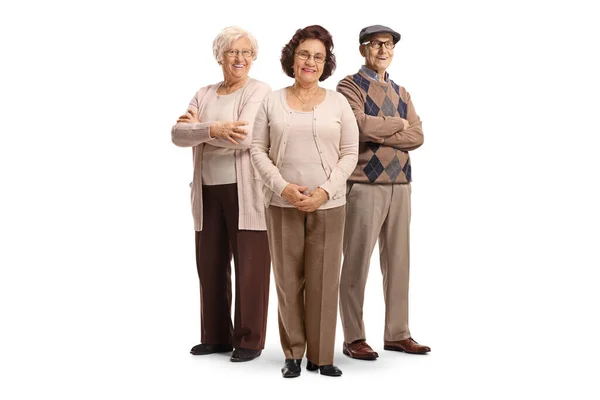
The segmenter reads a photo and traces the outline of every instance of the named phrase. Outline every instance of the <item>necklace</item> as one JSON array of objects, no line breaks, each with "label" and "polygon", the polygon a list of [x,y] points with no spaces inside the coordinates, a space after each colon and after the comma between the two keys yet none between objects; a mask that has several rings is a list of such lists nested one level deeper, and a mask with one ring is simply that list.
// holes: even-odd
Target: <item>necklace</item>
[{"label": "necklace", "polygon": [[[310,97],[307,101],[308,102],[305,102],[297,95],[295,90],[295,86],[292,86],[291,88],[294,95],[302,104],[302,108],[304,109],[313,97],[319,92],[320,88],[318,86],[317,89]],[[311,105],[307,106],[310,107],[310,106]]]}]

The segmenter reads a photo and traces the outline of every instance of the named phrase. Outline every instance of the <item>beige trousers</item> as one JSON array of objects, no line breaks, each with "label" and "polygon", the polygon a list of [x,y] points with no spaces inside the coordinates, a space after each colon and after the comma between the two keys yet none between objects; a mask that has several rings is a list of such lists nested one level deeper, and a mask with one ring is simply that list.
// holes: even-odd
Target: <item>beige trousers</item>
[{"label": "beige trousers", "polygon": [[301,359],[306,351],[307,359],[318,365],[333,365],[338,302],[339,281],[345,213],[345,206],[309,213],[300,211],[294,208],[287,208],[268,206],[266,215],[268,238],[278,298],[278,314],[281,345],[286,359]]},{"label": "beige trousers", "polygon": [[340,311],[345,340],[349,343],[358,340],[367,340],[363,320],[364,293],[368,274],[371,256],[377,240],[379,238],[380,264],[382,273],[385,304],[385,320],[384,341],[389,342],[402,340],[410,337],[408,322],[409,260],[409,229],[411,213],[411,184],[374,184],[348,183],[346,211],[346,222],[343,249],[344,260],[342,269],[340,287]]}]

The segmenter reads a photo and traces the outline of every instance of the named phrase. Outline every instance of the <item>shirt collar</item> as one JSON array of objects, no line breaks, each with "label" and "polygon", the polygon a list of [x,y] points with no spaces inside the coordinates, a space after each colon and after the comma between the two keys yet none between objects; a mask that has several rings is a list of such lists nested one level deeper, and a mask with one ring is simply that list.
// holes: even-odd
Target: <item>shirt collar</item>
[{"label": "shirt collar", "polygon": [[[365,65],[361,66],[360,72],[362,72],[368,77],[377,81],[380,81],[379,77],[376,71],[373,70],[369,68]],[[385,82],[388,82],[388,79],[389,75],[386,71],[385,74],[384,78]]]}]

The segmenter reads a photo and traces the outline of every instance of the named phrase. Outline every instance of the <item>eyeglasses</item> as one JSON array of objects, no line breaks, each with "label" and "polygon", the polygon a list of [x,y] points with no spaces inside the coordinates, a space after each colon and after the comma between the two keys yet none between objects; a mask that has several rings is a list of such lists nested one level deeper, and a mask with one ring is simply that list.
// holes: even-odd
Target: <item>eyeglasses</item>
[{"label": "eyeglasses", "polygon": [[231,49],[224,52],[227,56],[232,58],[237,57],[241,52],[241,55],[245,58],[249,58],[253,56],[254,52],[251,50],[244,49],[244,50]]},{"label": "eyeglasses", "polygon": [[307,51],[303,50],[303,51],[296,52],[293,54],[296,54],[299,58],[303,60],[307,60],[311,58],[312,57],[313,58],[315,62],[320,64],[325,62],[326,58],[326,56],[320,53],[317,53],[311,56],[311,54]]},{"label": "eyeglasses", "polygon": [[371,48],[376,49],[380,49],[383,44],[387,49],[394,49],[395,45],[396,44],[392,41],[387,41],[383,42],[376,40],[372,40],[367,42],[361,43],[364,45],[369,45]]}]

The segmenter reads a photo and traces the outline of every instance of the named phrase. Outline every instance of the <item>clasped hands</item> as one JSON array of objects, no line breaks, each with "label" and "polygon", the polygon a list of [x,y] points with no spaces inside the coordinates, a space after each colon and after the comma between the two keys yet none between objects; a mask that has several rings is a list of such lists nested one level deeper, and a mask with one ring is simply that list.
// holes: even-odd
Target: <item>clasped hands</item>
[{"label": "clasped hands", "polygon": [[[225,139],[234,144],[239,144],[236,140],[242,140],[246,137],[247,133],[246,127],[249,123],[245,121],[235,121],[231,122],[221,121],[215,121],[210,124],[209,135],[213,138]],[[195,123],[200,122],[194,109],[189,109],[186,114],[182,115],[178,118],[177,123]]]},{"label": "clasped hands", "polygon": [[302,193],[310,189],[306,186],[301,186],[290,183],[284,189],[281,196],[300,211],[308,212],[312,212],[318,209],[321,205],[327,201],[329,197],[327,192],[323,189],[319,187],[314,190],[308,195]]}]

